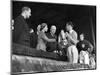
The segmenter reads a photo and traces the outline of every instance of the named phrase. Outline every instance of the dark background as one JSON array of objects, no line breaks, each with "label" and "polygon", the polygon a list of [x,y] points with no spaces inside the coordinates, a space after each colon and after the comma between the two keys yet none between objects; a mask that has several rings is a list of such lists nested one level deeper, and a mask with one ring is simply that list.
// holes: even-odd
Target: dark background
[{"label": "dark background", "polygon": [[30,28],[34,28],[32,29],[36,30],[38,24],[40,24],[44,22],[46,22],[46,24],[47,22],[49,29],[52,24],[53,24],[57,26],[57,30],[56,34],[58,35],[61,29],[62,29],[66,30],[65,29],[66,22],[71,21],[73,22],[75,31],[78,33],[78,37],[80,33],[84,33],[87,40],[88,40],[93,44],[95,44],[96,36],[96,6],[80,5],[64,4],[45,3],[35,2],[27,2],[23,1],[25,2],[19,1],[12,1],[12,18],[14,19],[19,15],[20,15],[22,7],[25,6],[27,6],[31,8],[32,12],[32,17],[31,15],[30,19],[27,20],[27,22]]}]

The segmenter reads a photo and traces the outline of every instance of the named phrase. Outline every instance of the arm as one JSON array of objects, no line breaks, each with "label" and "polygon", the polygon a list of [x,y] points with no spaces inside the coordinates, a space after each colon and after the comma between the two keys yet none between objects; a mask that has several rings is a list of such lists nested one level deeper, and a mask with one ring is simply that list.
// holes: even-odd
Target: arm
[{"label": "arm", "polygon": [[75,32],[74,31],[71,35],[67,33],[66,32],[66,37],[67,37],[75,44],[77,44],[78,40],[77,39],[77,33]]},{"label": "arm", "polygon": [[93,45],[88,41],[87,40],[88,46],[88,51],[92,52],[93,50]]},{"label": "arm", "polygon": [[49,39],[43,32],[42,37],[42,38],[48,42],[56,42],[56,40],[54,39]]},{"label": "arm", "polygon": [[61,41],[61,38],[59,34],[58,39],[58,43],[62,42]]}]

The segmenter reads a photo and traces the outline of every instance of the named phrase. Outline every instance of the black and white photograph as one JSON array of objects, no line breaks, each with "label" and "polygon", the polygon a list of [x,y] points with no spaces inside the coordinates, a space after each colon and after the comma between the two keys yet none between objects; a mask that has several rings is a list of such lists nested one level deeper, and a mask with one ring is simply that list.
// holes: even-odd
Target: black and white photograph
[{"label": "black and white photograph", "polygon": [[42,73],[61,72],[77,71],[88,70],[96,70],[97,66],[97,60],[96,39],[96,5],[88,5],[60,3],[39,2],[29,1],[23,1],[11,0],[11,30],[10,28],[11,34],[11,74],[17,74],[15,75],[22,74],[29,74]]}]

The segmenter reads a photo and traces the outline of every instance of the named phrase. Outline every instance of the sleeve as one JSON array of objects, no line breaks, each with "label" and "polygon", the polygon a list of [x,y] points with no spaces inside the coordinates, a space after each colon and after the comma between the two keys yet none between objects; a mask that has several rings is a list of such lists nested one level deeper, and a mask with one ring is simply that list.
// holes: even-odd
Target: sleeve
[{"label": "sleeve", "polygon": [[55,39],[50,39],[44,34],[46,33],[41,33],[42,38],[48,42],[55,42]]},{"label": "sleeve", "polygon": [[61,38],[59,34],[58,39],[59,44],[61,42]]},{"label": "sleeve", "polygon": [[93,46],[88,40],[87,43],[88,48],[93,49]]},{"label": "sleeve", "polygon": [[77,34],[74,30],[74,32],[72,32],[72,38],[75,40],[77,40]]},{"label": "sleeve", "polygon": [[71,35],[72,39],[71,37],[71,41],[75,44],[77,44],[78,40],[77,39],[77,34],[74,30]]},{"label": "sleeve", "polygon": [[17,17],[14,22],[14,26],[13,35],[13,39],[14,41],[18,41],[19,38],[22,32],[23,24],[22,26],[21,19],[18,17]]}]

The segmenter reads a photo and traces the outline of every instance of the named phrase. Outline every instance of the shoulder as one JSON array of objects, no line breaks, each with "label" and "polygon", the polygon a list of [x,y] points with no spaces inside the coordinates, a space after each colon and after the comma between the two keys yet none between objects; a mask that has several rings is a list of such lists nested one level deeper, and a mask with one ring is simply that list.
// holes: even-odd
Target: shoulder
[{"label": "shoulder", "polygon": [[87,40],[84,40],[85,43],[91,43]]},{"label": "shoulder", "polygon": [[16,17],[15,20],[21,19],[21,15],[20,15]]},{"label": "shoulder", "polygon": [[39,34],[39,36],[44,36],[46,34],[44,32],[40,31]]},{"label": "shoulder", "polygon": [[73,30],[71,34],[74,38],[77,37],[77,32]]},{"label": "shoulder", "polygon": [[74,29],[72,32],[72,34],[78,35],[77,34],[77,33]]},{"label": "shoulder", "polygon": [[14,24],[18,24],[23,22],[22,16],[21,15],[17,16],[14,20]]}]

